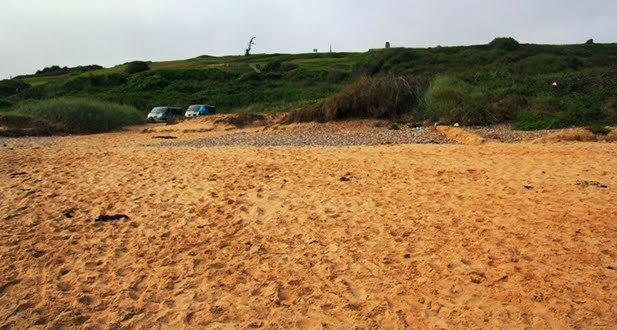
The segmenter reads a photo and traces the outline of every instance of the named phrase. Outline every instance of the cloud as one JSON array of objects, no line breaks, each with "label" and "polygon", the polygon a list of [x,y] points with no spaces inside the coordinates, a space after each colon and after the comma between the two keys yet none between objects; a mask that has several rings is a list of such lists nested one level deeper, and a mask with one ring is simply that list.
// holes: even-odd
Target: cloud
[{"label": "cloud", "polygon": [[440,0],[328,1],[270,0],[255,1],[235,0],[150,0],[57,0],[51,1],[29,0],[1,0],[0,5],[0,78],[33,72],[46,66],[98,64],[109,66],[137,59],[156,60],[188,58],[204,54],[219,55],[240,54],[250,36],[257,36],[256,52],[310,52],[314,47],[324,51],[332,44],[335,51],[359,51],[382,46],[388,40],[394,45],[415,47],[485,43],[497,36],[512,36],[523,42],[548,43],[580,43],[591,37],[602,43],[615,41],[617,34],[611,14],[617,12],[617,2],[610,0],[589,0],[585,2],[574,0],[515,1],[484,0],[452,1]]}]

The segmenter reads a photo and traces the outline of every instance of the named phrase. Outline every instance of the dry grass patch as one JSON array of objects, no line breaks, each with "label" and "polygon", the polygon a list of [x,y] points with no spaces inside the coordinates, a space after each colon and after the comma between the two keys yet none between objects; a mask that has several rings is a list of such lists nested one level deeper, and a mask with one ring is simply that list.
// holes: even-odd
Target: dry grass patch
[{"label": "dry grass patch", "polygon": [[413,76],[400,76],[387,75],[383,76],[371,77],[364,76],[360,77],[336,95],[318,103],[304,107],[290,113],[284,121],[285,123],[302,122],[325,122],[355,118],[396,119],[414,114],[418,107],[426,84],[426,80]]}]

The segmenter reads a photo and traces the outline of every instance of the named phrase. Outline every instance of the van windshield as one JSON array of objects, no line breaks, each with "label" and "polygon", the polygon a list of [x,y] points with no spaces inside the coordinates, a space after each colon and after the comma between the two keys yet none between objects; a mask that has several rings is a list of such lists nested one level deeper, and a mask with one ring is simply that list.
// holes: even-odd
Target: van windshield
[{"label": "van windshield", "polygon": [[156,107],[152,109],[151,113],[156,114],[161,114],[165,113],[165,112],[167,108],[165,107]]},{"label": "van windshield", "polygon": [[197,112],[199,111],[201,106],[199,105],[191,105],[187,110],[187,112]]}]

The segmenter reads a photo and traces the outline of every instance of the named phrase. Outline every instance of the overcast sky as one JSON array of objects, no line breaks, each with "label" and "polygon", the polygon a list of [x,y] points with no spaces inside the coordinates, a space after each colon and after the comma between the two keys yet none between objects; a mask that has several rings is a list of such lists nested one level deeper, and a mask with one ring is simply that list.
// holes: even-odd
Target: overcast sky
[{"label": "overcast sky", "polygon": [[326,52],[331,44],[334,51],[364,51],[370,48],[382,47],[386,40],[394,46],[421,47],[486,43],[498,36],[511,36],[524,43],[581,43],[590,38],[600,42],[617,42],[617,0],[384,0],[119,0],[0,0],[0,79],[14,75],[31,73],[50,65],[70,66],[94,64],[111,66],[133,60],[167,60],[189,58],[204,54],[215,55],[241,54],[251,36],[257,37],[253,53],[293,53],[310,52],[315,48]]}]

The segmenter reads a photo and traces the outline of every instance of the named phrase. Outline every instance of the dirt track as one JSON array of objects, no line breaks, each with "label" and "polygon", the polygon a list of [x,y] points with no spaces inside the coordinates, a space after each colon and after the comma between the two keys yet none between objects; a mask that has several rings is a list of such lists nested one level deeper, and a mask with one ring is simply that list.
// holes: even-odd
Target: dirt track
[{"label": "dirt track", "polygon": [[[0,326],[19,328],[35,325],[46,327],[209,327],[322,328],[379,327],[612,327],[617,326],[617,173],[617,144],[597,143],[544,144],[428,145],[364,146],[324,148],[213,148],[151,147],[151,134],[128,132],[91,136],[9,141],[0,153]],[[101,215],[126,214],[130,219],[94,222]],[[181,135],[185,139],[212,133]]]}]

